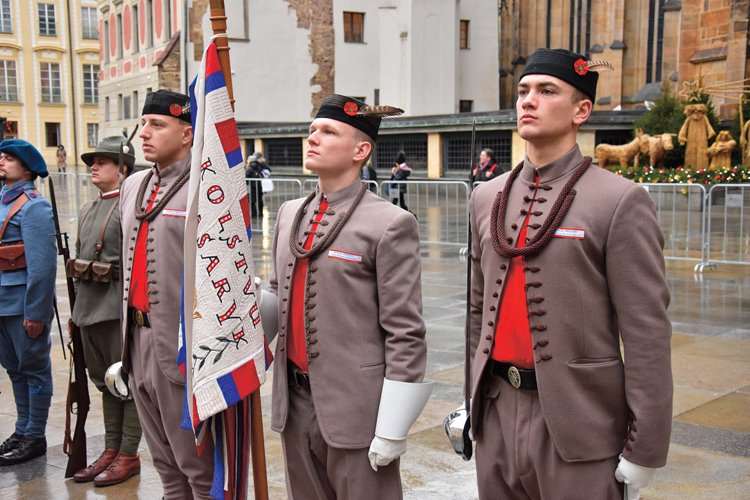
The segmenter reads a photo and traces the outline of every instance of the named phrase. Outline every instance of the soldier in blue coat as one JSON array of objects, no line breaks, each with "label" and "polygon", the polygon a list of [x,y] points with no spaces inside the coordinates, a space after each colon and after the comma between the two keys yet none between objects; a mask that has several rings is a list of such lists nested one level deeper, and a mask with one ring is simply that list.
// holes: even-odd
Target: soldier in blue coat
[{"label": "soldier in blue coat", "polygon": [[[36,191],[34,181],[39,176],[46,177],[48,173],[45,161],[36,148],[25,140],[8,139],[0,143],[0,179],[5,182],[0,195],[0,324],[0,363],[6,370],[11,380],[17,414],[15,432],[0,445],[0,466],[22,463],[46,453],[45,431],[53,389],[50,353],[50,328],[53,312],[57,259],[54,224],[51,204]],[[23,252],[18,246],[23,242]]]}]

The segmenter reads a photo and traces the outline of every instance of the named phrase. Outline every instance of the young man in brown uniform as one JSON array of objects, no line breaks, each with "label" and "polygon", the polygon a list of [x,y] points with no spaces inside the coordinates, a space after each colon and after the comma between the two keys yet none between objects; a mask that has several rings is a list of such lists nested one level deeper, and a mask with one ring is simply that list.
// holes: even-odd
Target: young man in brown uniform
[{"label": "young man in brown uniform", "polygon": [[[98,487],[117,484],[140,472],[140,461],[137,452],[142,433],[135,404],[132,400],[123,400],[110,393],[105,384],[105,372],[113,364],[121,360],[122,346],[120,315],[122,288],[119,278],[121,239],[119,205],[121,180],[132,172],[135,160],[131,144],[122,135],[103,138],[94,151],[82,154],[81,159],[91,170],[92,182],[100,191],[99,197],[83,206],[79,220],[76,256],[68,270],[77,281],[77,297],[71,321],[80,327],[85,363],[89,376],[101,393],[105,433],[105,450],[91,465],[74,473],[74,482],[94,482]],[[122,154],[124,171],[120,173],[120,147],[127,148]]]},{"label": "young man in brown uniform", "polygon": [[129,374],[129,381],[148,446],[163,484],[165,499],[208,499],[213,473],[213,449],[206,449],[199,458],[196,449],[194,433],[181,428],[184,402],[184,379],[178,368],[177,361],[180,308],[182,292],[183,242],[190,163],[190,150],[193,138],[188,96],[170,91],[160,90],[146,95],[139,134],[146,160],[155,163],[150,169],[135,173],[124,182],[121,189],[122,253],[124,284],[124,296],[122,305],[123,329],[123,370]]},{"label": "young man in brown uniform", "polygon": [[[662,249],[663,239],[648,192],[637,185],[597,167],[581,155],[576,142],[577,130],[591,115],[598,77],[593,64],[580,55],[564,50],[539,49],[530,56],[518,85],[517,118],[519,135],[527,141],[526,159],[512,171],[477,188],[470,205],[473,234],[470,327],[471,379],[466,382],[471,398],[472,429],[477,441],[476,454],[479,498],[540,499],[622,499],[624,480],[629,498],[638,498],[638,491],[666,461],[671,426],[672,384],[670,361],[671,326],[666,312],[669,300]],[[625,364],[619,350],[622,340]]]},{"label": "young man in brown uniform", "polygon": [[[274,368],[272,406],[272,429],[281,432],[289,497],[294,499],[379,498],[398,499],[402,494],[398,457],[406,451],[406,433],[426,401],[423,391],[428,384],[421,384],[426,364],[425,326],[421,316],[421,299],[419,235],[415,216],[370,193],[358,177],[362,166],[371,156],[381,118],[368,115],[364,102],[338,95],[330,95],[325,98],[310,128],[305,166],[319,176],[318,189],[308,197],[286,203],[279,209],[273,247],[274,270],[270,290],[279,296],[279,329]],[[407,395],[414,404],[394,408],[394,392]]]}]

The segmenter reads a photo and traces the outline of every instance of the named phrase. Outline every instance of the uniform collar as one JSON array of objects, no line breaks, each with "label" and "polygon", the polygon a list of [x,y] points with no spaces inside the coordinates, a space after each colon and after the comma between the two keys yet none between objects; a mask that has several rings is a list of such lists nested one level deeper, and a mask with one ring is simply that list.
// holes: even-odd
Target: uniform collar
[{"label": "uniform collar", "polygon": [[105,193],[100,192],[100,194],[99,198],[103,200],[113,198],[119,196],[120,192],[119,188],[116,189]]},{"label": "uniform collar", "polygon": [[189,152],[185,157],[172,164],[160,169],[153,165],[152,170],[161,180],[171,180],[180,176],[186,168],[189,168],[191,161],[191,155]]},{"label": "uniform collar", "polygon": [[16,184],[9,189],[4,185],[0,194],[0,203],[6,205],[12,202],[21,195],[24,191],[29,190],[35,189],[35,185],[33,181],[29,180],[27,181],[23,181]]},{"label": "uniform collar", "polygon": [[316,188],[316,204],[319,205],[324,195],[325,196],[328,201],[329,206],[334,206],[341,203],[353,200],[356,196],[362,183],[362,182],[358,177],[352,184],[329,194],[325,195],[320,190],[319,184]]},{"label": "uniform collar", "polygon": [[566,175],[572,171],[583,162],[583,158],[577,143],[571,150],[562,156],[555,160],[542,166],[537,166],[530,161],[527,155],[524,159],[521,175],[522,179],[527,182],[534,182],[535,174],[539,175],[541,183],[546,183],[554,181]]}]

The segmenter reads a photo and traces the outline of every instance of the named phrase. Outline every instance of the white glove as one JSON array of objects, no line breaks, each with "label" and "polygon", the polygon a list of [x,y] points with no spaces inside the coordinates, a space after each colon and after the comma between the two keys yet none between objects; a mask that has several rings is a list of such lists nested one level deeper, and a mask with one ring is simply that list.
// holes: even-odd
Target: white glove
[{"label": "white glove", "polygon": [[368,453],[370,464],[373,470],[377,471],[379,466],[386,466],[399,457],[407,450],[407,439],[399,439],[399,440],[383,438],[375,436],[371,443]]},{"label": "white glove", "polygon": [[625,484],[625,497],[629,500],[638,500],[640,497],[640,490],[648,484],[652,479],[655,473],[656,469],[635,464],[629,461],[620,454],[620,460],[617,468],[615,472],[615,476],[616,480]]}]

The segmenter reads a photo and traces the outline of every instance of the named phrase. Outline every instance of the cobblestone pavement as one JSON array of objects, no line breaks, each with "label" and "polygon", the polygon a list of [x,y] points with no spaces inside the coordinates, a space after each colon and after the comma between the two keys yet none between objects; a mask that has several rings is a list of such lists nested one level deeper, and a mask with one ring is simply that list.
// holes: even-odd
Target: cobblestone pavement
[{"label": "cobblestone pavement", "polygon": [[[723,266],[699,276],[693,273],[692,264],[670,261],[667,270],[673,299],[669,310],[673,325],[672,354],[675,388],[672,442],[667,466],[658,472],[652,484],[642,492],[646,499],[737,499],[750,497],[750,294],[750,268]],[[464,462],[452,452],[442,430],[443,417],[460,403],[463,374],[463,338],[465,278],[465,263],[459,256],[459,246],[427,244],[422,248],[424,309],[429,350],[426,378],[435,382],[434,395],[409,435],[409,449],[402,461],[402,473],[406,499],[476,499],[474,462]],[[56,325],[53,331],[53,364],[55,391],[47,432],[48,454],[26,464],[0,469],[0,498],[36,499],[55,498],[160,499],[162,489],[144,440],[141,444],[142,474],[121,485],[99,489],[90,484],[77,484],[63,478],[66,461],[62,448],[68,363],[63,360]],[[280,439],[270,428],[270,380],[262,389],[268,476],[271,499],[286,499]],[[92,404],[87,426],[89,456],[93,460],[104,446],[101,401],[91,384]],[[0,437],[12,434],[15,417],[10,383],[4,371],[0,375]],[[257,232],[255,258],[258,275],[268,277],[270,235]],[[58,297],[63,323],[68,319],[68,304],[61,269],[58,275]],[[64,221],[64,230],[75,223],[72,219]]]}]

